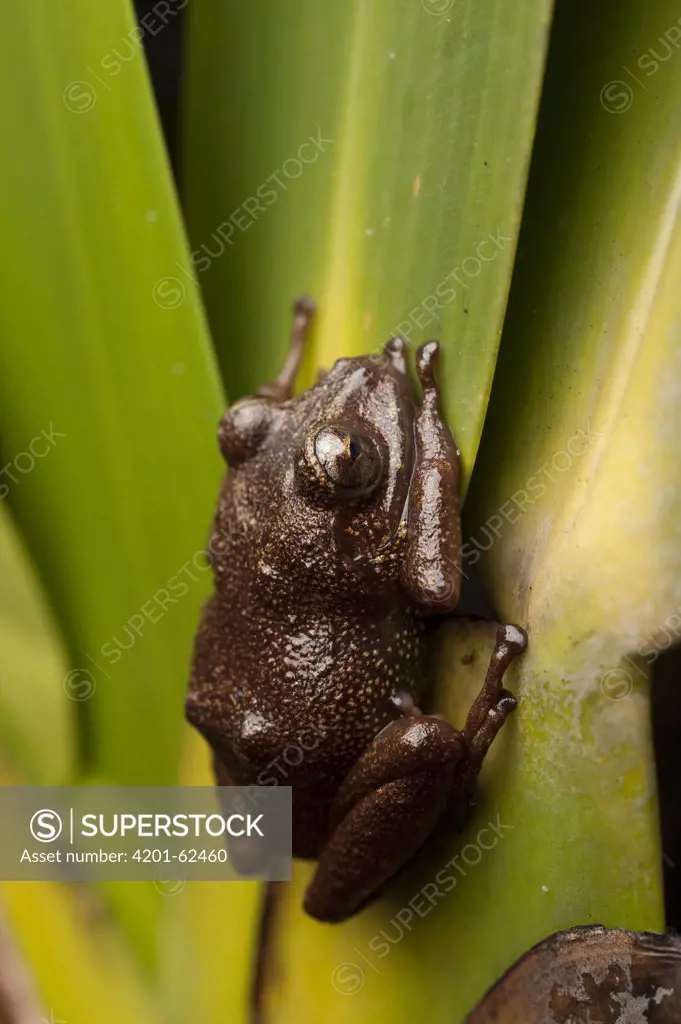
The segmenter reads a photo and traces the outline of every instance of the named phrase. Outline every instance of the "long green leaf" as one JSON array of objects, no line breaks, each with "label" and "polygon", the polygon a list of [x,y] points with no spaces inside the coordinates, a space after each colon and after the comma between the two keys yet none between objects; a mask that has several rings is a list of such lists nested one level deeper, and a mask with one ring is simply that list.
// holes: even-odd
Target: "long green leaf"
[{"label": "long green leaf", "polygon": [[[176,780],[181,749],[182,707],[193,633],[209,577],[202,554],[221,468],[213,438],[221,403],[220,387],[196,289],[177,285],[174,264],[186,258],[187,250],[142,52],[140,35],[129,0],[96,5],[80,0],[65,6],[38,0],[6,10],[0,42],[4,145],[11,157],[0,167],[0,191],[4,197],[0,369],[4,395],[0,408],[4,488],[47,590],[72,659],[69,673],[51,682],[60,698],[66,693],[82,711],[82,766],[88,773],[115,783],[170,783]],[[113,889],[117,914],[130,943],[148,967],[158,953],[158,892],[135,900],[132,890]],[[72,1000],[69,1022],[90,1021],[100,1010],[88,997],[98,986],[84,972],[79,997]],[[63,987],[36,943],[32,965],[47,997]],[[18,898],[14,920],[25,922],[31,909]],[[58,759],[44,782],[64,781]],[[15,674],[2,682],[16,693],[22,679]],[[58,897],[53,920],[68,904]]]},{"label": "long green leaf", "polygon": [[64,651],[53,620],[6,505],[0,507],[0,760],[20,771],[25,779],[33,784],[58,784],[70,781],[75,769],[75,706],[62,684],[68,668]]},{"label": "long green leaf", "polygon": [[199,552],[204,545],[220,470],[213,437],[221,400],[203,319],[193,286],[180,291],[172,280],[174,263],[185,258],[186,249],[137,32],[128,0],[96,5],[80,0],[66,6],[38,0],[7,8],[1,45],[0,80],[5,98],[4,145],[11,157],[0,167],[0,190],[4,198],[0,372],[4,384],[0,418],[4,458],[17,482],[5,477],[11,502],[49,592],[72,653],[74,674],[67,682],[89,714],[88,757],[91,768],[114,782],[172,782],[177,769],[184,689],[192,635],[208,574]]},{"label": "long green leaf", "polygon": [[499,972],[538,939],[559,928],[590,921],[637,930],[663,927],[661,868],[647,690],[648,667],[677,634],[681,601],[681,477],[678,455],[681,361],[679,278],[681,271],[681,64],[670,41],[679,12],[670,1],[643,9],[633,1],[594,6],[581,0],[563,8],[556,23],[517,266],[491,405],[468,506],[470,560],[482,566],[501,614],[528,627],[531,649],[519,668],[520,707],[499,800],[515,826],[493,863],[480,865],[481,887],[500,869],[507,880],[498,897],[499,919],[513,923],[498,936],[494,954]]}]

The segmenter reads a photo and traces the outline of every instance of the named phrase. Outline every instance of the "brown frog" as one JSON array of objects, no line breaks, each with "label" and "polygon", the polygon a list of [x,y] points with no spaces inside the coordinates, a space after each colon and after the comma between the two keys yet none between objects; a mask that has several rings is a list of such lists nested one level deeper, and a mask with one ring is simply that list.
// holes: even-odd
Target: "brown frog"
[{"label": "brown frog", "polygon": [[506,666],[526,647],[526,634],[516,626],[501,627],[484,683],[461,732],[439,717],[423,715],[416,704],[424,688],[424,617],[454,611],[460,592],[459,452],[449,428],[440,415],[434,369],[439,343],[422,344],[415,357],[423,397],[416,405],[407,372],[404,341],[393,337],[379,355],[341,359],[306,392],[293,398],[293,388],[315,307],[306,297],[296,303],[289,356],[277,380],[231,406],[219,425],[220,448],[231,469],[222,487],[210,544],[216,587],[198,630],[186,712],[211,745],[219,785],[262,784],[282,750],[299,750],[301,756],[287,759],[287,783],[293,791],[293,855],[319,861],[305,897],[306,912],[322,921],[341,921],[359,910],[418,849],[437,825],[465,807],[487,750],[516,703],[501,684]]}]

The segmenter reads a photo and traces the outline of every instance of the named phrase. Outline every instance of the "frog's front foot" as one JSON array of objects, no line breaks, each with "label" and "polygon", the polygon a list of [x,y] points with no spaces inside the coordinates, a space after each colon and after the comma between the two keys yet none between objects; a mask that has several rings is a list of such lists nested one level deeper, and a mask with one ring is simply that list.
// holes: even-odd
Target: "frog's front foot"
[{"label": "frog's front foot", "polygon": [[496,642],[483,686],[470,710],[462,733],[442,719],[423,715],[413,705],[401,710],[405,717],[392,722],[379,733],[341,785],[331,808],[329,839],[322,850],[317,868],[305,895],[304,908],[315,919],[336,923],[356,913],[419,849],[439,822],[445,823],[465,809],[485,756],[505,720],[517,705],[512,695],[502,688],[503,675],[510,662],[527,647],[527,635],[517,626],[503,626],[498,630]]}]

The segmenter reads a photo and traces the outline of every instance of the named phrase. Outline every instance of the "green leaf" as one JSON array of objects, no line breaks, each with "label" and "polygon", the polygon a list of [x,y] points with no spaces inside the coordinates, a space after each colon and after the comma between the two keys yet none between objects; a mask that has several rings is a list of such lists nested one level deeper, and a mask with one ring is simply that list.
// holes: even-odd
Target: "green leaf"
[{"label": "green leaf", "polygon": [[[660,856],[647,687],[648,666],[678,635],[681,600],[681,473],[678,457],[681,368],[679,276],[681,272],[681,130],[677,115],[681,94],[681,64],[663,40],[679,13],[670,2],[643,9],[633,2],[595,7],[580,0],[564,10],[556,23],[516,271],[491,405],[467,509],[470,562],[480,561],[500,614],[527,627],[531,646],[518,670],[520,701],[514,745],[498,800],[518,826],[502,847],[506,884],[496,899],[499,918],[514,924],[500,934],[496,949],[500,968],[509,966],[531,943],[560,928],[593,922],[639,930],[663,927]],[[652,54],[672,55],[664,64]],[[484,869],[479,884],[490,882]]]},{"label": "green leaf", "polygon": [[0,505],[0,734],[2,759],[19,771],[26,780],[34,785],[67,783],[75,768],[75,707],[62,686],[67,670],[65,654],[52,617],[6,506]]},{"label": "green leaf", "polygon": [[[70,1024],[87,1024],[95,1019],[101,1024],[167,1024],[158,1011],[151,989],[114,925],[86,887],[49,882],[4,882],[0,883],[3,906],[7,909],[17,946],[35,978],[42,1005],[49,1016],[40,1020],[66,1021]],[[4,777],[3,784],[17,780]]]},{"label": "green leaf", "polygon": [[[177,1021],[199,1020],[212,1024],[223,1024],[226,1017],[232,1022],[251,1022],[252,990],[251,971],[255,961],[261,914],[259,886],[249,881],[225,883],[193,881],[176,891],[172,885],[163,903],[161,924],[164,952],[160,982],[164,1005]],[[187,727],[179,784],[186,786],[208,786],[214,783],[211,752],[198,734]]]},{"label": "green leaf", "polygon": [[173,280],[175,262],[187,258],[181,224],[130,4],[117,0],[102,7],[80,0],[65,6],[38,0],[7,9],[1,43],[0,80],[4,96],[18,99],[4,104],[4,144],[11,157],[0,166],[0,189],[6,201],[1,262],[4,287],[0,365],[4,393],[0,416],[4,461],[12,466],[9,498],[50,595],[73,658],[74,674],[67,682],[77,696],[93,696],[83,704],[89,717],[87,756],[91,770],[119,783],[169,783],[176,775],[191,638],[209,579],[199,552],[204,547],[221,469],[213,437],[222,399],[194,286],[181,289]]},{"label": "green leaf", "polygon": [[462,451],[466,477],[472,468],[488,397],[516,241],[550,6],[549,0],[533,0],[509,10],[497,2],[355,2],[328,6],[302,0],[294,6],[282,0],[254,8],[208,0],[192,11],[186,142],[186,206],[195,255],[190,270],[201,282],[229,394],[248,392],[277,371],[285,352],[289,309],[295,294],[308,290],[321,304],[315,361],[327,366],[336,356],[376,350],[392,333],[401,332],[416,341],[439,335],[446,351],[443,371],[448,411]]}]

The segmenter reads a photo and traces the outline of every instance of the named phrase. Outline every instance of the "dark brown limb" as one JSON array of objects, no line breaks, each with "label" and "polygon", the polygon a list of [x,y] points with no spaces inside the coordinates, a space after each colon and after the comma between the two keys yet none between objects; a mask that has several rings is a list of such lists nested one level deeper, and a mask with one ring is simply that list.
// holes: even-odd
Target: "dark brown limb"
[{"label": "dark brown limb", "polygon": [[263,386],[256,392],[259,396],[270,397],[278,401],[286,401],[292,397],[295,381],[304,355],[306,343],[313,318],[316,312],[316,303],[310,296],[301,296],[295,303],[293,309],[293,321],[288,354],[283,367],[275,380]]},{"label": "dark brown limb", "polygon": [[330,816],[331,834],[321,853],[316,871],[305,895],[304,909],[318,920],[332,922],[344,920],[362,908],[389,878],[393,876],[424,842],[444,810],[453,769],[464,751],[460,735],[449,723],[425,716],[395,720],[379,734],[357,763],[339,789]]},{"label": "dark brown limb", "polygon": [[505,625],[498,628],[494,649],[491,656],[485,679],[480,692],[469,711],[463,733],[466,740],[470,742],[485,722],[491,710],[498,704],[501,692],[504,673],[513,660],[527,648],[527,634],[516,625]]},{"label": "dark brown limb", "polygon": [[459,452],[451,430],[441,415],[435,368],[440,344],[433,341],[421,346],[416,355],[416,367],[423,394],[414,425],[415,449],[415,464],[409,493],[406,553],[401,572],[401,584],[422,613],[443,614],[454,611],[458,604],[461,586],[461,531],[459,501]]},{"label": "dark brown limb", "polygon": [[445,817],[447,821],[459,821],[467,808],[485,757],[498,733],[517,705],[514,696],[502,687],[504,673],[513,660],[527,648],[527,635],[519,626],[507,625],[498,629],[494,648],[483,685],[469,712],[462,734],[467,746],[466,755],[455,768]]}]

